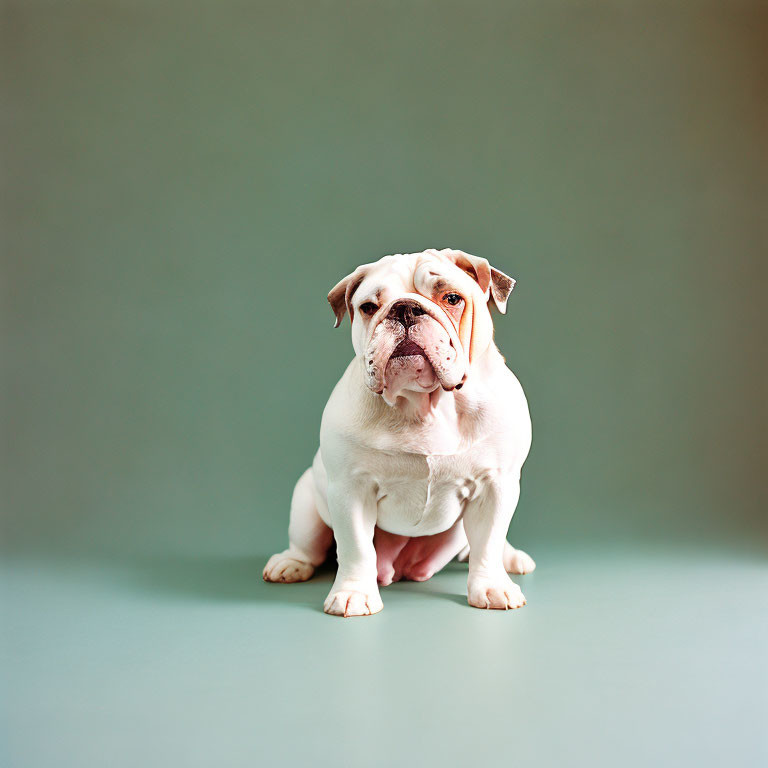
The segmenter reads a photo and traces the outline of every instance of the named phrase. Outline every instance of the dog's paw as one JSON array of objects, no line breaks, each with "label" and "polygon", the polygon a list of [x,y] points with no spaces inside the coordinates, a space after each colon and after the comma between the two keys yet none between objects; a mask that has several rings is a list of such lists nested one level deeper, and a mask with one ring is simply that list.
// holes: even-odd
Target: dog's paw
[{"label": "dog's paw", "polygon": [[334,586],[325,601],[324,606],[324,612],[331,615],[346,617],[372,615],[382,610],[383,606],[377,587],[365,591],[350,589],[338,589]]},{"label": "dog's paw", "polygon": [[471,606],[486,609],[496,609],[505,610],[519,608],[527,603],[520,588],[505,575],[496,578],[480,577],[470,577],[468,584],[468,601]]},{"label": "dog's paw", "polygon": [[279,553],[272,556],[267,563],[263,570],[263,579],[268,582],[285,583],[291,583],[305,581],[312,577],[315,569],[313,565],[308,562],[297,559],[287,550],[285,552]]},{"label": "dog's paw", "polygon": [[504,549],[503,556],[503,560],[504,568],[506,572],[520,575],[530,573],[535,569],[536,565],[533,559],[525,552],[521,550],[515,549],[507,543]]}]

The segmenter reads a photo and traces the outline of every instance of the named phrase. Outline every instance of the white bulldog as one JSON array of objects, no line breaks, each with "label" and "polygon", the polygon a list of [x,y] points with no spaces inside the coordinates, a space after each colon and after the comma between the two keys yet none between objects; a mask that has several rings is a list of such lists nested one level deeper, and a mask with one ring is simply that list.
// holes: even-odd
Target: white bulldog
[{"label": "white bulldog", "polygon": [[262,574],[267,582],[307,581],[325,558],[335,537],[339,570],[324,606],[325,613],[346,617],[375,614],[383,608],[379,588],[400,579],[427,580],[457,555],[469,560],[468,603],[478,608],[513,609],[526,604],[522,592],[506,573],[528,573],[536,567],[530,556],[506,543],[506,534],[519,497],[520,472],[531,444],[530,416],[524,392],[493,342],[493,326],[488,304],[491,297],[502,314],[515,281],[480,258],[449,249],[388,256],[359,268],[336,285],[327,296],[339,324],[349,311],[355,356],[333,391],[323,414],[319,448],[312,466],[297,481],[291,504],[288,549],[270,558]]}]

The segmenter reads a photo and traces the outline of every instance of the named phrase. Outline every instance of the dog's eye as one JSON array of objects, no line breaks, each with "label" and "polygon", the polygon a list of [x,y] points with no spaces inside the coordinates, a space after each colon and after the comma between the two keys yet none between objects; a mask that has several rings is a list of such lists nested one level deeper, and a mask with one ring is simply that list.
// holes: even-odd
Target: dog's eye
[{"label": "dog's eye", "polygon": [[452,306],[455,306],[464,300],[462,298],[458,293],[449,293],[443,296],[443,301]]},{"label": "dog's eye", "polygon": [[375,303],[371,302],[366,302],[361,304],[359,308],[361,312],[367,315],[371,315],[375,313],[378,309],[378,307]]}]

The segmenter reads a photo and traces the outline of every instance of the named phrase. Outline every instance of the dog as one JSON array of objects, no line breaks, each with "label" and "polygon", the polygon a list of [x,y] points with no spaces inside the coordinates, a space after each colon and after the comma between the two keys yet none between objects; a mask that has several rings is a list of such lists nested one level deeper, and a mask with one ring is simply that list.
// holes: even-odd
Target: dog
[{"label": "dog", "polygon": [[451,248],[416,253],[391,255],[359,267],[330,290],[328,297],[338,328],[347,312],[350,317],[355,356],[333,391],[322,415],[319,449],[310,468],[300,477],[293,492],[286,550],[271,557],[263,570],[264,581],[288,583],[307,580],[324,560],[335,538],[339,570],[323,608],[327,614],[348,617],[375,614],[383,608],[379,588],[400,579],[426,581],[455,557],[468,560],[468,604],[482,609],[514,609],[525,605],[525,597],[507,573],[526,574],[536,567],[530,556],[506,542],[506,534],[519,498],[521,469],[531,445],[531,421],[524,391],[494,343],[490,301],[503,314],[515,281],[483,259]]}]

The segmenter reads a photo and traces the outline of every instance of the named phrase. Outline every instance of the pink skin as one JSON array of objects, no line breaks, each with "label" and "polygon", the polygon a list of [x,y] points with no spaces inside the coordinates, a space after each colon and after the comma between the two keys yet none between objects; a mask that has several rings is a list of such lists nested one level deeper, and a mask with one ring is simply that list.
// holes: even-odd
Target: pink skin
[{"label": "pink skin", "polygon": [[466,541],[463,532],[463,524],[460,519],[448,530],[431,536],[411,537],[393,534],[376,527],[374,535],[374,544],[377,556],[378,581],[383,587],[401,579],[419,581],[425,581],[445,566],[462,548]]},{"label": "pink skin", "polygon": [[436,388],[438,384],[434,369],[423,354],[412,355],[390,358],[385,369],[385,395],[388,391],[397,393],[406,388],[414,381],[423,391],[430,391]]}]

